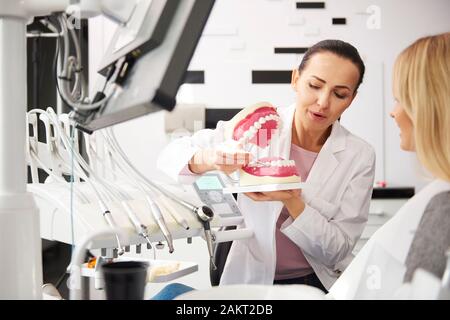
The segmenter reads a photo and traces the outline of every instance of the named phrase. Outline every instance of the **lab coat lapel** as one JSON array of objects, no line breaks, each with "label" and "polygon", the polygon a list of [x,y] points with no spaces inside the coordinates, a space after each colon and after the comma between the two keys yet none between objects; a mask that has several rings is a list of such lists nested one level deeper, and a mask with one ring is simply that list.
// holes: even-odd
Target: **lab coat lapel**
[{"label": "lab coat lapel", "polygon": [[333,125],[331,133],[318,155],[306,181],[307,185],[303,193],[306,198],[314,197],[324,184],[325,185],[335,170],[339,163],[334,154],[345,149],[345,135],[338,121],[336,121]]}]

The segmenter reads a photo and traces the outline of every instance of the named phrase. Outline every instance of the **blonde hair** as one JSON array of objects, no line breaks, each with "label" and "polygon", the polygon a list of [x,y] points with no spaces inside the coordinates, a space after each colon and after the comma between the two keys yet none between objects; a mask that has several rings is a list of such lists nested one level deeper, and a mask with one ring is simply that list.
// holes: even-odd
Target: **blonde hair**
[{"label": "blonde hair", "polygon": [[412,121],[414,128],[414,137],[415,147],[419,160],[435,177],[450,181],[450,47],[450,32],[443,34],[421,38],[404,50],[397,59],[394,68],[394,86],[396,86],[399,101]]}]

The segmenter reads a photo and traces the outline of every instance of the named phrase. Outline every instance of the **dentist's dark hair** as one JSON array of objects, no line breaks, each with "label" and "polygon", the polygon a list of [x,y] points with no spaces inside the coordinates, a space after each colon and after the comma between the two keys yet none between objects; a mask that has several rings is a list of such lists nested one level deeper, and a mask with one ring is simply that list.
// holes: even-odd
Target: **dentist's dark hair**
[{"label": "dentist's dark hair", "polygon": [[363,80],[364,75],[365,71],[365,66],[363,61],[360,56],[358,51],[355,47],[348,43],[340,40],[324,40],[317,43],[308,49],[304,55],[302,60],[298,69],[300,75],[305,68],[307,64],[311,57],[318,53],[329,52],[334,54],[342,58],[349,60],[355,64],[359,71],[360,75],[358,83],[355,89],[355,93],[356,92]]}]

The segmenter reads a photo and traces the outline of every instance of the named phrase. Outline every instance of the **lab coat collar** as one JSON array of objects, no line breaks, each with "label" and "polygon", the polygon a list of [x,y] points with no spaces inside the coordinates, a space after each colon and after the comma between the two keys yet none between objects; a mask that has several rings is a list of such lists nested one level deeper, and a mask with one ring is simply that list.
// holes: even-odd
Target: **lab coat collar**
[{"label": "lab coat collar", "polygon": [[[346,146],[346,136],[345,129],[340,124],[338,120],[333,124],[331,133],[318,155],[314,164],[309,174],[307,181],[308,186],[304,191],[304,197],[312,197],[320,190],[321,185],[325,184],[328,179],[332,174],[339,163],[335,156],[335,153],[345,150]],[[290,159],[290,153],[292,137],[292,125],[296,107],[295,103],[287,108],[280,108],[277,110],[282,120],[282,132],[281,137],[285,140],[280,141],[282,144],[281,152],[283,157],[286,159]]]},{"label": "lab coat collar", "polygon": [[327,139],[330,141],[331,145],[332,152],[335,153],[345,150],[346,144],[346,136],[344,128],[341,126],[339,121],[335,121],[335,123],[333,124],[331,133],[329,138]]},{"label": "lab coat collar", "polygon": [[[339,135],[335,129],[337,127],[335,122],[332,129],[332,132],[319,153],[309,173],[307,180],[306,179],[307,186],[303,192],[305,200],[307,200],[316,195],[317,193],[332,175],[339,163],[335,156],[335,150],[341,150],[342,143],[335,144],[334,138]],[[335,132],[335,135],[332,133]]]}]

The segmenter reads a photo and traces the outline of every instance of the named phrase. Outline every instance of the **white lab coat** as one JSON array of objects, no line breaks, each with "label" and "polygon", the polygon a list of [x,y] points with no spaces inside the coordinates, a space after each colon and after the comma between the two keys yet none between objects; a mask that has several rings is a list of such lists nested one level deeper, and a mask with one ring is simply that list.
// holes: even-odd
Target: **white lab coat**
[{"label": "white lab coat", "polygon": [[[297,219],[288,218],[281,227],[282,232],[301,248],[307,260],[325,287],[329,289],[353,257],[351,253],[362,232],[367,220],[373,185],[375,165],[375,151],[369,144],[347,131],[339,122],[335,122],[330,135],[320,152],[309,174],[306,182],[312,187],[302,190],[302,196],[306,205],[304,212]],[[242,194],[238,195],[238,205],[244,217],[244,225],[254,231],[254,237],[244,240],[234,241],[227,259],[221,279],[221,284],[273,284],[276,262],[275,226],[283,205],[279,201],[257,202]],[[195,153],[200,149],[213,147],[224,141],[225,122],[220,120],[215,130],[208,129],[199,131],[191,137],[186,137],[173,141],[163,150],[158,160],[158,168],[179,182],[180,173]],[[289,160],[291,145],[291,134],[295,105],[277,109],[283,124],[279,136],[280,156]]]},{"label": "white lab coat", "polygon": [[376,231],[330,290],[329,295],[335,299],[384,299],[395,298],[402,291],[403,278],[406,270],[405,263],[415,233],[426,207],[431,199],[437,194],[450,190],[450,183],[440,180],[434,180],[406,203],[400,209],[389,221]]}]

